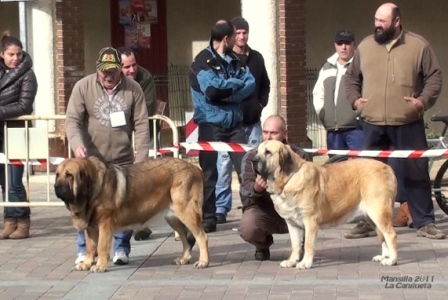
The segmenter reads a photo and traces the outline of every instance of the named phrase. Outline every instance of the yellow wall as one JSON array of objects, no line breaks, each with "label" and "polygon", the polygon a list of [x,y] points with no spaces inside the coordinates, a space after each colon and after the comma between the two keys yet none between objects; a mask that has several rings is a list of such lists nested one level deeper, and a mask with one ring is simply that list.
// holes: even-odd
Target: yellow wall
[{"label": "yellow wall", "polygon": [[83,9],[84,7],[84,33],[85,55],[85,62],[86,74],[95,73],[95,62],[98,57],[98,52],[104,47],[111,46],[111,36],[110,13],[110,0],[95,0],[95,5],[92,5],[91,0],[83,0],[84,2]]},{"label": "yellow wall", "polygon": [[[227,0],[224,6],[222,1],[208,0],[167,0],[167,20],[168,64],[190,64],[193,58],[206,44],[209,38],[211,29],[214,23],[219,19],[230,19],[235,16],[241,14],[241,5],[239,0]],[[96,0],[97,5],[89,5],[90,0],[84,0],[84,11],[85,55],[86,75],[95,71],[95,62],[99,50],[103,47],[110,45],[110,15],[109,10],[110,4],[110,0]]]},{"label": "yellow wall", "polygon": [[10,30],[11,34],[19,38],[20,36],[19,20],[18,9],[18,2],[4,2],[0,4],[0,35],[6,30]]},{"label": "yellow wall", "polygon": [[195,55],[207,45],[211,30],[215,22],[219,19],[229,19],[241,14],[241,4],[239,0],[228,0],[224,1],[212,0],[167,0],[167,18],[168,52],[168,64],[190,64]]}]

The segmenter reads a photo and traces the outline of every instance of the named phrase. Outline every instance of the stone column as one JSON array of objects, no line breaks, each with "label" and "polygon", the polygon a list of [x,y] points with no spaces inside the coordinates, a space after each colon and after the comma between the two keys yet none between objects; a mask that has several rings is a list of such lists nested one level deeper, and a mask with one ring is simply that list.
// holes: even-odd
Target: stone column
[{"label": "stone column", "polygon": [[268,106],[263,110],[262,120],[272,114],[280,114],[287,120],[290,141],[303,146],[311,146],[306,130],[307,122],[306,73],[305,7],[306,0],[241,0],[242,8],[242,15],[250,24],[249,37],[249,46],[263,54],[271,83],[271,91]]},{"label": "stone column", "polygon": [[262,119],[263,120],[268,116],[279,112],[278,99],[278,72],[277,19],[277,7],[276,0],[266,0],[262,1],[258,0],[241,0],[242,8],[242,16],[249,22],[249,39],[248,43],[252,49],[259,51],[263,55],[271,85],[269,100],[267,107],[263,110]]},{"label": "stone column", "polygon": [[[27,50],[33,58],[33,68],[37,78],[38,84],[38,89],[34,105],[34,115],[55,115],[55,77],[54,44],[53,13],[54,9],[53,4],[53,0],[41,0],[39,1],[31,1],[26,3],[27,21]],[[46,121],[36,121],[36,127],[46,128]],[[49,131],[55,133],[55,121],[49,123]]]}]

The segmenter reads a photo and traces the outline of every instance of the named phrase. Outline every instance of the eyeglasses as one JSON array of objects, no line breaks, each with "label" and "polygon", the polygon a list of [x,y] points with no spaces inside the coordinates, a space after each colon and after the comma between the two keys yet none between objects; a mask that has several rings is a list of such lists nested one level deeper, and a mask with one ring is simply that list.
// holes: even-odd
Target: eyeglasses
[{"label": "eyeglasses", "polygon": [[344,41],[340,41],[336,43],[338,46],[345,45],[343,44],[348,45],[352,44],[352,42]]}]

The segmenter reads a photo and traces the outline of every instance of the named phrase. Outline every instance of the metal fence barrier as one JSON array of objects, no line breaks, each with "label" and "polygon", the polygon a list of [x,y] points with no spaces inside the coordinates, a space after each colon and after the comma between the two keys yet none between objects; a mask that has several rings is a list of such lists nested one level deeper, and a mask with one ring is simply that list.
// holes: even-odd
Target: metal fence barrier
[{"label": "metal fence barrier", "polygon": [[[61,120],[65,120],[65,115],[40,116],[38,115],[26,115],[8,121],[24,121],[24,128],[7,128],[7,121],[5,121],[4,130],[4,154],[0,152],[0,157],[3,155],[5,166],[5,201],[0,203],[0,207],[29,207],[34,206],[39,207],[64,206],[63,201],[50,201],[50,176],[55,176],[50,171],[50,162],[61,161],[67,157],[71,157],[70,145],[67,145],[68,153],[62,158],[54,158],[50,157],[50,149],[49,145],[50,135],[48,128],[49,122]],[[23,165],[27,168],[37,165],[46,164],[46,183],[47,201],[30,201],[30,175],[27,169],[25,173],[26,178],[25,187],[27,197],[26,202],[9,202],[9,170],[8,166],[10,163]],[[158,152],[160,141],[157,131],[157,122],[164,122],[168,124],[172,131],[172,146],[179,145],[179,134],[177,128],[171,119],[162,115],[155,115],[148,118],[153,122],[153,144],[147,156],[155,158],[161,154]],[[47,125],[43,128],[29,127],[29,121],[44,121]],[[179,158],[179,148],[173,147],[171,150],[173,157]],[[131,141],[134,142],[134,136]]]}]

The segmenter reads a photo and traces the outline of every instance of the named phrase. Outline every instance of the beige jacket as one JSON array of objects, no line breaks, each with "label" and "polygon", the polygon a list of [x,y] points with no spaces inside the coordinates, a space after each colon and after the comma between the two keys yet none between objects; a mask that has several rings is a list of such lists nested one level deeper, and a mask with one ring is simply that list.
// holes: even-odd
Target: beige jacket
[{"label": "beige jacket", "polygon": [[[87,150],[87,156],[96,156],[106,162],[121,165],[128,165],[134,162],[134,151],[132,143],[132,134],[135,129],[135,150],[137,154],[135,162],[140,162],[147,159],[149,150],[149,127],[148,116],[143,91],[137,82],[122,75],[121,82],[117,87],[111,101],[108,95],[98,80],[96,74],[92,74],[78,81],[74,87],[67,107],[65,127],[70,145],[73,150],[80,146],[84,146]],[[112,127],[110,119],[110,111],[114,112],[123,111],[125,116],[126,124],[122,126]]]},{"label": "beige jacket", "polygon": [[388,52],[385,46],[377,43],[372,35],[366,38],[360,43],[352,61],[345,75],[345,84],[347,98],[353,107],[354,102],[360,97],[367,98],[367,102],[358,109],[361,116],[366,122],[377,125],[403,125],[415,121],[423,116],[423,112],[418,112],[416,108],[411,102],[404,100],[405,96],[415,97],[423,103],[425,111],[434,105],[441,91],[442,79],[440,68],[436,57],[428,42],[422,37],[409,31],[403,31],[401,36]]}]

